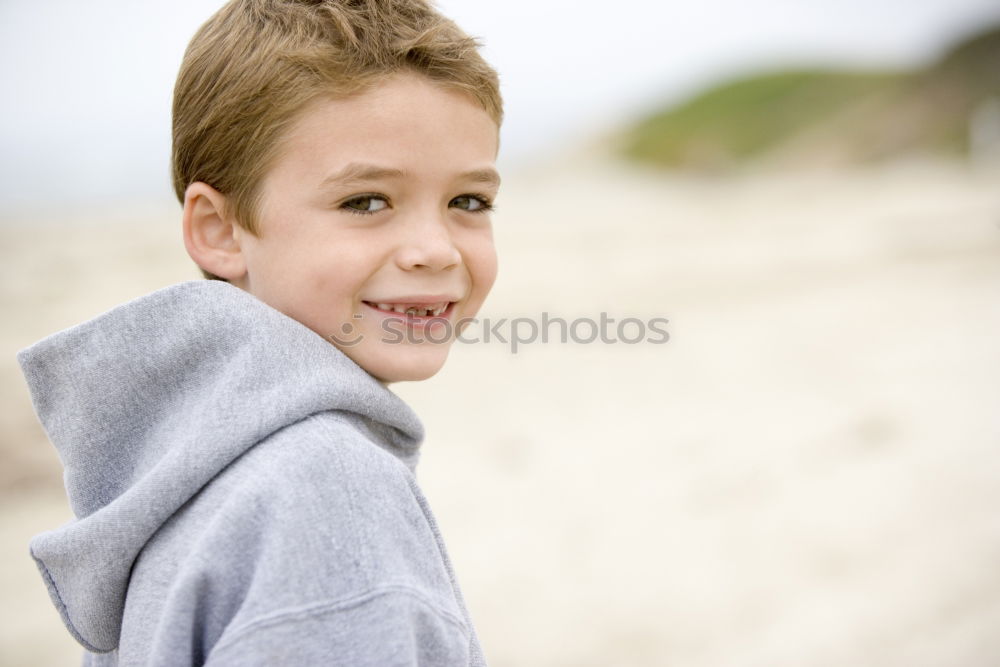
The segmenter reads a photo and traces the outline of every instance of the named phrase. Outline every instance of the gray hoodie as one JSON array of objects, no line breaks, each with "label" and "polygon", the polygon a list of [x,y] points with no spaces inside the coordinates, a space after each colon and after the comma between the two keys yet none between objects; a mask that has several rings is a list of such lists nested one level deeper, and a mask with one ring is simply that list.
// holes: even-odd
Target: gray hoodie
[{"label": "gray hoodie", "polygon": [[48,336],[17,353],[38,417],[59,454],[74,521],[32,539],[30,550],[67,628],[86,649],[84,665],[212,666],[299,665],[387,666],[404,665],[486,665],[434,519],[413,475],[424,430],[411,408],[320,335],[240,289],[222,281],[196,280],[169,286],[119,306],[87,322]]}]

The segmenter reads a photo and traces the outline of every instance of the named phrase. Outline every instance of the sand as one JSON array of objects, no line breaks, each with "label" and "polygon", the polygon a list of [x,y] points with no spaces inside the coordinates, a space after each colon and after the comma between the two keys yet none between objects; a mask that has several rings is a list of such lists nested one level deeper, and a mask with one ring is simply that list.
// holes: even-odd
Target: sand
[{"label": "sand", "polygon": [[[488,657],[493,667],[744,666],[982,666],[1000,664],[1000,411],[1000,170],[917,161],[867,169],[755,173],[733,178],[651,174],[576,156],[506,175],[494,225],[502,269],[482,317],[638,318],[667,317],[667,343],[534,343],[512,350],[500,343],[456,345],[444,370],[430,381],[393,386],[423,418],[428,433],[418,477],[438,518]],[[112,222],[103,219],[7,220],[0,227],[0,283],[6,314],[0,329],[0,387],[7,406],[0,421],[0,664],[32,666],[77,664],[78,649],[60,624],[26,550],[29,536],[68,519],[57,460],[35,419],[12,353],[40,337],[169,283],[198,277],[182,248],[176,211],[129,214],[122,206]]]}]

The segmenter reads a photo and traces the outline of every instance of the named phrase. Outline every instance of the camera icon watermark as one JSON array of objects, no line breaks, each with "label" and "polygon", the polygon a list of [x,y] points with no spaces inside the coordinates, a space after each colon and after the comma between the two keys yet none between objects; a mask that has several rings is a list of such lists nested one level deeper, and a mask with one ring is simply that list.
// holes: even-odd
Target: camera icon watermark
[{"label": "camera icon watermark", "polygon": [[[597,318],[580,317],[569,320],[542,311],[540,317],[490,318],[463,318],[455,321],[445,318],[431,318],[431,323],[421,327],[410,326],[401,318],[390,318],[382,320],[380,342],[386,344],[448,344],[455,341],[467,344],[482,343],[508,345],[512,354],[517,354],[520,347],[539,343],[612,344],[665,344],[671,337],[665,327],[670,321],[662,316],[646,320],[635,317],[613,318],[603,311]],[[351,322],[342,324],[340,333],[326,336],[330,341],[341,347],[351,347],[360,343],[366,337]],[[355,321],[363,318],[362,314],[354,314]]]}]

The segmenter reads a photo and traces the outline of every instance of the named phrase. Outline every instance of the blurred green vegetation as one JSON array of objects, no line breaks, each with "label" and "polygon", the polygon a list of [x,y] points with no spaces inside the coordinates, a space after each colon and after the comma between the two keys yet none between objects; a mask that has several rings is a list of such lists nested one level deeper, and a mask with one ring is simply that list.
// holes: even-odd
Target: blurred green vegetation
[{"label": "blurred green vegetation", "polygon": [[770,155],[801,161],[819,157],[844,162],[868,162],[912,153],[962,154],[968,150],[968,120],[980,103],[1000,96],[1000,26],[959,43],[933,64],[917,71],[871,71],[795,70],[771,72],[727,82],[703,92],[679,105],[656,112],[627,128],[623,135],[623,151],[628,158],[663,167],[725,168]]}]

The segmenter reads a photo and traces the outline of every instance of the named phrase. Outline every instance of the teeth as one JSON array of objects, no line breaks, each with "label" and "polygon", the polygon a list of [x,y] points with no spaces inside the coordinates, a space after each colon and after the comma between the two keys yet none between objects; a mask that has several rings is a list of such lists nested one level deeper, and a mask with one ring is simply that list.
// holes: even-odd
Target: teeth
[{"label": "teeth", "polygon": [[446,302],[428,307],[420,307],[403,304],[375,303],[380,310],[423,317],[429,314],[435,317],[440,315],[449,306],[450,302]]}]

